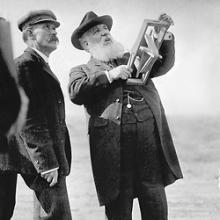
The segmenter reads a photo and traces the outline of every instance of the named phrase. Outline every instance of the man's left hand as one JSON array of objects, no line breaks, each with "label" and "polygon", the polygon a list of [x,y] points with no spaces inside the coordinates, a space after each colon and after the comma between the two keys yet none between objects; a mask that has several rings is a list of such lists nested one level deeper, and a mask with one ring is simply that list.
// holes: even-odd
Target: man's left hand
[{"label": "man's left hand", "polygon": [[159,17],[159,19],[157,20],[161,21],[166,22],[170,25],[174,25],[173,19],[168,15],[166,13],[162,13]]}]

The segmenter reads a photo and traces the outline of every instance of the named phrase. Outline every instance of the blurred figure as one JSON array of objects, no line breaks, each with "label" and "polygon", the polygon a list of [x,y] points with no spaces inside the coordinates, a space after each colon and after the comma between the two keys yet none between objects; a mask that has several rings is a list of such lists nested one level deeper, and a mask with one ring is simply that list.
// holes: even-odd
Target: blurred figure
[{"label": "blurred figure", "polygon": [[4,18],[0,18],[0,85],[0,101],[1,105],[0,112],[0,220],[8,220],[12,217],[14,209],[15,203],[15,199],[17,176],[17,166],[13,163],[13,159],[11,157],[11,151],[10,147],[8,143],[8,138],[13,135],[21,129],[25,123],[25,119],[28,105],[28,101],[26,96],[24,92],[17,83],[17,81],[14,63],[12,53],[9,24]]},{"label": "blurred figure", "polygon": [[36,10],[28,13],[18,21],[18,28],[22,33],[24,41],[28,47],[21,56],[15,59],[18,74],[19,82],[24,89],[30,101],[29,106],[26,123],[22,130],[16,138],[17,143],[17,148],[20,154],[22,162],[20,168],[22,176],[29,187],[34,190],[35,194],[46,214],[42,219],[53,220],[72,220],[66,185],[66,176],[70,173],[71,157],[71,153],[69,136],[65,121],[65,116],[64,101],[63,94],[58,79],[51,70],[48,64],[49,55],[57,48],[58,41],[56,28],[60,26],[54,13],[49,10]]},{"label": "blurred figure", "polygon": [[[182,173],[179,164],[168,126],[164,110],[158,93],[151,79],[147,81],[146,85],[127,85],[126,80],[135,74],[135,69],[134,71],[126,66],[130,54],[124,52],[123,46],[112,38],[110,31],[112,27],[112,19],[109,15],[98,16],[93,12],[87,12],[79,25],[74,31],[71,38],[73,46],[80,50],[84,50],[90,54],[91,58],[87,64],[80,65],[71,69],[69,87],[69,94],[72,102],[79,105],[84,105],[89,116],[88,127],[91,157],[94,178],[100,205],[105,205],[105,211],[107,219],[112,220],[132,220],[132,214],[133,198],[138,197],[142,218],[144,220],[167,220],[167,203],[165,191],[165,186],[182,177]],[[172,36],[170,40],[165,40],[162,45],[160,51],[162,58],[155,63],[150,74],[150,78],[163,75],[169,71],[174,64],[174,39]],[[172,19],[165,14],[160,16],[160,20],[164,21],[171,25]]]}]

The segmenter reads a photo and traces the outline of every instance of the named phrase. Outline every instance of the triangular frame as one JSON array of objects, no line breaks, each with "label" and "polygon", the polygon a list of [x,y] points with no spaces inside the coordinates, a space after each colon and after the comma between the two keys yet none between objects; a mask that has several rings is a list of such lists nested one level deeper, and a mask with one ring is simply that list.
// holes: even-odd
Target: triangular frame
[{"label": "triangular frame", "polygon": [[[130,57],[128,61],[127,66],[132,68],[135,64],[136,60],[137,61],[139,62],[135,78],[129,78],[126,82],[126,84],[131,85],[142,85],[146,84],[148,78],[153,65],[157,59],[158,59],[162,58],[159,52],[160,47],[163,41],[168,29],[170,26],[167,22],[145,19],[143,23],[136,41],[132,48]],[[155,28],[160,31],[159,32],[155,34]]]}]

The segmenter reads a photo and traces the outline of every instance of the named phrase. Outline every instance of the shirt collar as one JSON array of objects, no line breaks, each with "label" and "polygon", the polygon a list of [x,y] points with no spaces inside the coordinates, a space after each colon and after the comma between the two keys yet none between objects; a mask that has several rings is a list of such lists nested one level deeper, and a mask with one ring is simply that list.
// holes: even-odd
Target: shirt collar
[{"label": "shirt collar", "polygon": [[49,58],[44,54],[35,48],[32,47],[32,49],[36,51],[43,59],[46,63],[49,63]]}]

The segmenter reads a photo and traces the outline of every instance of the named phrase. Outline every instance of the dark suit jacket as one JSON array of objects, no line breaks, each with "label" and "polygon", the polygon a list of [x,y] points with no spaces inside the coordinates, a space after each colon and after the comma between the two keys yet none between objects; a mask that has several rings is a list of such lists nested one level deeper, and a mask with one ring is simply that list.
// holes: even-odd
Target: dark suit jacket
[{"label": "dark suit jacket", "polygon": [[21,133],[16,136],[16,142],[15,147],[17,151],[14,157],[21,173],[29,174],[40,173],[54,168],[59,167],[59,175],[68,175],[70,171],[71,155],[70,141],[68,132],[65,121],[65,117],[64,100],[61,88],[59,83],[53,76],[53,74],[49,67],[41,57],[32,49],[28,47],[20,57],[16,58],[15,62],[18,73],[19,82],[24,89],[29,99],[29,106],[26,123]]},{"label": "dark suit jacket", "polygon": [[11,75],[7,66],[2,56],[0,50],[0,99],[1,105],[0,112],[1,110],[0,117],[0,132],[1,134],[5,134],[16,119],[20,108],[20,97],[17,86],[15,80]]},{"label": "dark suit jacket", "polygon": [[[119,192],[120,178],[120,130],[121,110],[123,98],[123,89],[125,85],[123,81],[117,80],[110,84],[104,72],[106,70],[112,70],[111,66],[92,58],[86,65],[78,66],[72,69],[70,75],[69,92],[72,102],[79,105],[84,104],[89,116],[89,126],[88,124],[91,152],[91,156],[94,178],[99,199],[101,205],[106,204],[117,196]],[[182,177],[181,171],[167,122],[162,104],[158,93],[151,79],[149,79],[146,85],[140,86],[135,86],[136,90],[140,92],[150,107],[155,117],[163,152],[168,165],[171,172],[167,172],[165,178],[165,185],[170,184],[177,179]],[[150,78],[162,75],[169,71],[172,67],[174,63],[174,40],[163,43],[160,52],[163,58],[155,63],[151,71]],[[115,65],[126,64],[128,59],[124,57],[115,61]]]},{"label": "dark suit jacket", "polygon": [[9,149],[7,139],[5,135],[7,131],[8,131],[10,127],[15,121],[18,115],[20,108],[21,101],[17,86],[15,80],[11,75],[9,71],[8,67],[2,56],[1,51],[0,52],[0,101],[1,105],[0,110],[0,170],[9,170],[12,168],[11,163],[9,156]]}]

